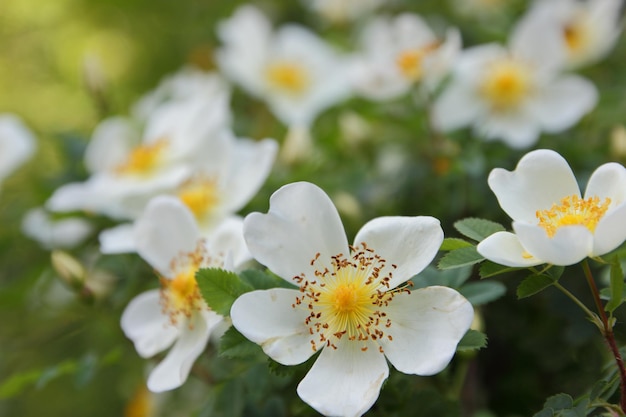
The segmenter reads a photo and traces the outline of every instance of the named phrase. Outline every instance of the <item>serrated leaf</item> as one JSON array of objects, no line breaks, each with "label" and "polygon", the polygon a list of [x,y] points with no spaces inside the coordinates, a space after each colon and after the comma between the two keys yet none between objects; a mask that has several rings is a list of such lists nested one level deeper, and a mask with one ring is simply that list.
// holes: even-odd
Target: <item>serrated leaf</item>
[{"label": "serrated leaf", "polygon": [[533,415],[533,417],[553,417],[554,415],[554,411],[551,409],[545,409]]},{"label": "serrated leaf", "polygon": [[455,269],[439,270],[432,266],[429,266],[417,275],[411,278],[411,281],[414,289],[422,288],[435,285],[447,286],[453,288],[458,288],[466,281],[470,278],[472,270],[471,266],[461,267]]},{"label": "serrated leaf", "polygon": [[262,352],[261,347],[247,339],[233,327],[230,327],[224,334],[220,340],[219,351],[219,355],[233,359],[236,358],[244,358],[254,356]]},{"label": "serrated leaf", "polygon": [[196,280],[201,293],[208,306],[214,311],[224,316],[230,315],[230,309],[235,300],[241,295],[254,289],[252,286],[244,282],[236,273],[217,268],[201,268],[196,273]]},{"label": "serrated leaf", "polygon": [[460,341],[458,345],[456,350],[459,352],[463,352],[467,351],[478,350],[487,347],[487,336],[483,333],[477,330],[469,329]]},{"label": "serrated leaf", "polygon": [[526,298],[535,294],[554,284],[556,282],[552,278],[545,275],[531,275],[522,281],[517,288],[517,295],[518,299]]},{"label": "serrated leaf", "polygon": [[503,226],[498,223],[489,220],[477,218],[465,218],[454,223],[454,226],[457,231],[463,235],[469,238],[477,241],[481,241],[490,235],[497,232],[506,230]]},{"label": "serrated leaf", "polygon": [[454,250],[447,253],[439,260],[438,268],[443,270],[448,269],[457,268],[478,263],[486,259],[481,255],[479,254],[474,246],[466,247]]},{"label": "serrated leaf", "polygon": [[505,273],[515,271],[522,268],[510,267],[506,266],[495,263],[488,260],[480,264],[479,273],[481,279],[487,278],[499,275]]},{"label": "serrated leaf", "polygon": [[610,297],[608,302],[605,306],[605,311],[612,313],[623,303],[624,279],[623,272],[619,260],[616,256],[611,263],[610,270]]},{"label": "serrated leaf", "polygon": [[479,282],[471,282],[461,287],[458,291],[474,306],[479,306],[498,299],[506,293],[506,287],[502,283],[495,281],[481,281]]},{"label": "serrated leaf", "polygon": [[574,406],[574,402],[572,397],[567,394],[561,393],[552,396],[547,399],[544,404],[544,408],[550,408],[556,411],[570,409]]},{"label": "serrated leaf", "polygon": [[442,243],[441,247],[440,248],[441,251],[449,251],[462,248],[465,247],[473,246],[473,244],[465,240],[458,238],[445,238]]}]

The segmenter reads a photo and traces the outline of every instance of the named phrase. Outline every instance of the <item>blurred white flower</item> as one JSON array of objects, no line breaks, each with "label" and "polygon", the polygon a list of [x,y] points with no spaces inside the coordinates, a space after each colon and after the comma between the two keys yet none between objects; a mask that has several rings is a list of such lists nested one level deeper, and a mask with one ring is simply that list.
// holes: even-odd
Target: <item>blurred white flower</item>
[{"label": "blurred white flower", "polygon": [[[135,218],[143,209],[149,199],[165,190],[177,187],[194,173],[195,169],[222,146],[217,139],[223,135],[230,121],[229,92],[224,83],[221,88],[214,91],[216,95],[196,94],[184,99],[174,99],[162,102],[152,110],[143,127],[134,120],[118,117],[106,119],[97,126],[85,153],[85,164],[91,175],[85,182],[67,184],[58,189],[47,202],[47,209],[61,212],[81,210],[102,214],[115,218]],[[208,80],[218,76],[211,74],[205,74]]]},{"label": "blurred white flower", "polygon": [[442,131],[449,131],[472,125],[476,133],[488,140],[500,139],[513,148],[525,148],[534,145],[542,131],[553,133],[562,131],[572,126],[595,106],[598,96],[595,86],[587,80],[577,75],[565,75],[560,72],[564,64],[563,54],[557,42],[545,39],[542,32],[526,30],[517,26],[513,33],[508,48],[497,44],[480,45],[463,51],[456,63],[451,81],[434,103],[432,117],[433,126]]},{"label": "blurred white flower", "polygon": [[354,59],[352,80],[357,93],[374,100],[386,100],[405,94],[418,85],[432,91],[448,72],[461,48],[461,38],[457,29],[448,29],[444,39],[439,39],[420,15],[405,13],[394,17],[378,17],[368,23],[361,34],[360,42],[362,52]]},{"label": "blurred white flower", "polygon": [[539,33],[546,43],[556,42],[564,51],[567,66],[571,68],[578,68],[596,62],[608,54],[619,37],[622,27],[620,10],[623,5],[623,0],[536,0],[530,9],[520,21],[520,30]]},{"label": "blurred white flower", "polygon": [[47,249],[68,248],[73,248],[85,241],[94,230],[93,226],[87,219],[76,217],[72,217],[55,219],[42,207],[38,207],[30,210],[25,214],[22,220],[22,232],[28,237],[38,242],[42,247]]},{"label": "blurred white flower", "polygon": [[[203,236],[208,237],[222,221],[233,216],[251,200],[264,183],[271,171],[277,152],[278,145],[272,138],[258,141],[226,135],[214,140],[221,145],[212,152],[204,155],[203,163],[186,179],[176,187],[164,190],[162,194],[168,194],[176,197],[190,209]],[[100,233],[101,252],[109,254],[131,252],[135,251],[133,224],[126,223]]]},{"label": "blurred white flower", "polygon": [[[308,130],[319,113],[346,98],[350,94],[347,60],[315,34],[303,26],[292,24],[285,25],[274,31],[265,15],[253,5],[245,5],[238,8],[230,19],[221,22],[218,26],[218,33],[223,45],[218,51],[216,57],[222,72],[249,93],[265,101],[273,113],[282,123],[298,132]],[[300,140],[308,136],[295,136]]]},{"label": "blurred white flower", "polygon": [[384,4],[386,0],[303,0],[302,2],[309,8],[316,12],[325,19],[336,24],[340,24],[356,20],[374,11]]},{"label": "blurred white flower", "polygon": [[499,168],[494,169],[489,175],[488,182],[501,207],[513,220],[512,226],[515,233],[505,232],[495,233],[478,244],[478,252],[486,258],[499,264],[516,267],[523,267],[547,263],[555,265],[569,265],[577,263],[587,257],[601,256],[616,248],[626,240],[626,169],[618,163],[606,163],[597,168],[589,179],[584,196],[582,196],[574,174],[566,161],[556,152],[549,150],[538,150],[526,154],[512,172]]},{"label": "blurred white flower", "polygon": [[210,239],[203,239],[191,212],[177,198],[162,196],[151,201],[143,216],[139,219],[135,230],[138,252],[159,274],[162,289],[149,290],[135,297],[126,308],[121,319],[121,326],[126,336],[132,340],[139,355],[147,358],[171,347],[164,359],[151,371],[146,385],[151,391],[160,392],[179,388],[186,380],[194,362],[204,350],[213,331],[224,329],[224,317],[210,310],[200,295],[195,276],[197,269],[205,267],[216,267],[233,270],[250,259],[243,237],[241,220],[231,220],[223,223]]},{"label": "blurred white flower", "polygon": [[302,363],[321,350],[316,362],[298,386],[297,391],[301,398],[323,415],[342,416],[360,416],[373,405],[389,372],[387,360],[400,371],[408,374],[431,375],[443,370],[454,355],[458,343],[473,321],[473,309],[470,303],[457,292],[449,288],[436,286],[410,291],[404,285],[408,279],[423,270],[435,256],[443,239],[443,232],[438,220],[429,216],[407,217],[380,217],[369,222],[356,234],[354,246],[349,246],[339,215],[328,196],[311,183],[293,183],[285,186],[272,195],[268,214],[252,213],[244,221],[245,240],[254,257],[285,280],[300,287],[296,289],[279,288],[245,293],[236,300],[231,309],[232,324],[247,338],[259,344],[267,355],[285,366]]},{"label": "blurred white flower", "polygon": [[36,141],[34,136],[30,130],[24,125],[20,118],[14,114],[0,114],[0,184],[34,154],[36,149]]}]

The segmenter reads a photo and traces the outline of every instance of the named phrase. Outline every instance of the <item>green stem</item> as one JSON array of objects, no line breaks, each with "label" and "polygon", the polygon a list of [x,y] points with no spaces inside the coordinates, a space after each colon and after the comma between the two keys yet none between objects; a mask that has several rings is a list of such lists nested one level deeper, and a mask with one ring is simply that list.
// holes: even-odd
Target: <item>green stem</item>
[{"label": "green stem", "polygon": [[615,359],[620,377],[620,405],[622,412],[626,413],[626,368],[618,348],[613,331],[606,314],[596,285],[587,260],[585,259],[582,263],[583,270],[595,302],[603,326],[602,333]]},{"label": "green stem", "polygon": [[600,323],[598,315],[594,313],[588,308],[573,294],[559,283],[555,281],[554,286],[562,292],[569,298],[574,302],[588,315],[590,320],[595,323]]}]

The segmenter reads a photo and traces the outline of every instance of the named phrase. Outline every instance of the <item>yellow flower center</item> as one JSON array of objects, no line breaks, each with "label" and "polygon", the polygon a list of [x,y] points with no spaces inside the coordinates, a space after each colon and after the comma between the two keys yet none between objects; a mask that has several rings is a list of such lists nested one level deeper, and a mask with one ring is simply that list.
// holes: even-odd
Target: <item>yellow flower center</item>
[{"label": "yellow flower center", "polygon": [[208,308],[201,295],[195,277],[197,270],[210,264],[215,263],[207,254],[204,241],[199,241],[195,251],[188,253],[182,253],[171,262],[170,268],[174,273],[173,279],[161,278],[161,303],[164,312],[170,316],[171,323],[175,325],[182,318],[189,318],[194,312]]},{"label": "yellow flower center", "polygon": [[201,177],[192,179],[184,183],[180,188],[178,192],[178,196],[183,203],[189,208],[197,219],[201,219],[207,216],[217,204],[219,200],[218,195],[218,190],[215,181]]},{"label": "yellow flower center", "polygon": [[531,78],[529,69],[522,64],[511,59],[507,59],[492,63],[488,69],[479,87],[480,94],[490,103],[493,110],[500,111],[506,111],[516,107],[532,92]]},{"label": "yellow flower center", "polygon": [[563,28],[563,35],[569,54],[573,56],[585,53],[589,46],[591,35],[590,30],[584,19],[580,17],[570,20]]},{"label": "yellow flower center", "polygon": [[396,64],[404,77],[411,81],[416,81],[420,80],[423,74],[422,63],[425,57],[439,46],[440,42],[433,42],[420,48],[408,49],[401,52],[396,59]]},{"label": "yellow flower center", "polygon": [[593,233],[598,223],[608,209],[611,201],[608,197],[601,203],[599,197],[590,197],[586,199],[582,199],[576,195],[572,195],[562,199],[560,204],[554,204],[550,209],[537,211],[536,216],[539,221],[539,226],[543,227],[549,237],[553,237],[559,228],[563,226],[574,225],[580,225],[584,226]]},{"label": "yellow flower center", "polygon": [[161,139],[153,143],[144,144],[134,148],[128,156],[125,162],[117,166],[116,172],[120,174],[135,174],[137,175],[148,174],[158,166],[168,145],[167,140]]},{"label": "yellow flower center", "polygon": [[[301,295],[296,298],[293,308],[305,308],[310,310],[305,322],[311,336],[311,346],[315,351],[324,345],[336,349],[336,342],[344,337],[351,341],[356,341],[364,345],[360,348],[364,351],[368,349],[368,341],[375,341],[385,337],[391,341],[391,336],[385,334],[385,329],[391,327],[391,321],[386,317],[385,308],[398,292],[409,291],[405,288],[390,290],[391,271],[382,276],[386,261],[376,254],[363,243],[360,248],[351,248],[351,255],[348,259],[342,254],[332,257],[332,271],[325,268],[316,270],[314,280],[309,280],[303,275],[293,277],[300,287]],[[318,255],[310,262],[314,265],[320,260]],[[392,270],[397,267],[392,264]],[[382,353],[382,346],[378,348]]]},{"label": "yellow flower center", "polygon": [[279,61],[271,64],[266,68],[266,78],[270,86],[282,92],[293,95],[299,95],[305,92],[310,83],[310,77],[306,68],[301,63],[286,61]]}]

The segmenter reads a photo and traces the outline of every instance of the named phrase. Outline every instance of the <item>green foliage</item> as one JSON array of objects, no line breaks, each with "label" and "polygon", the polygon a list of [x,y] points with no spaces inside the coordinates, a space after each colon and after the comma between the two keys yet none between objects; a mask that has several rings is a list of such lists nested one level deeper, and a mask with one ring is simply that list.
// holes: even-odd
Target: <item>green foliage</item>
[{"label": "green foliage", "polygon": [[480,277],[484,279],[485,278],[493,277],[499,275],[510,272],[522,269],[522,268],[504,266],[487,260],[480,264],[479,271]]},{"label": "green foliage", "polygon": [[241,295],[245,293],[254,290],[252,286],[241,279],[236,273],[216,268],[202,268],[197,271],[196,276],[196,280],[201,293],[207,304],[212,310],[224,316],[230,315],[230,309],[235,300]]},{"label": "green foliage", "polygon": [[477,264],[486,258],[479,254],[474,246],[464,247],[447,252],[438,262],[438,268],[443,270],[447,269],[456,268]]},{"label": "green foliage", "polygon": [[247,358],[256,356],[261,353],[261,348],[256,344],[247,339],[233,327],[230,327],[225,333],[220,340],[219,355],[232,359],[241,358]]},{"label": "green foliage", "polygon": [[610,313],[613,313],[624,301],[624,275],[618,258],[614,257],[610,267],[610,297],[605,306],[605,310]]},{"label": "green foliage", "polygon": [[478,350],[482,349],[487,347],[487,335],[481,332],[476,330],[470,329],[466,333],[461,340],[457,346],[457,352],[464,352]]},{"label": "green foliage", "polygon": [[441,251],[450,251],[461,248],[473,246],[472,243],[469,242],[465,240],[457,238],[445,238],[442,243],[441,247],[440,248]]},{"label": "green foliage", "polygon": [[460,293],[464,296],[475,306],[479,306],[493,301],[503,296],[506,292],[506,286],[500,282],[494,281],[482,281],[478,282],[472,282],[465,285],[459,289]]},{"label": "green foliage", "polygon": [[522,299],[533,295],[553,285],[556,281],[551,277],[547,275],[541,274],[533,274],[524,279],[518,286],[516,291],[518,299]]},{"label": "green foliage", "polygon": [[497,232],[506,230],[503,226],[498,223],[489,220],[477,218],[466,218],[455,222],[454,226],[457,231],[463,235],[469,238],[479,242],[481,241],[490,235]]}]

